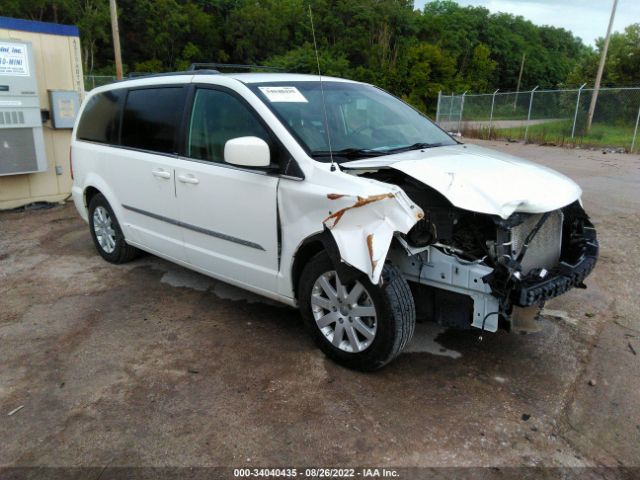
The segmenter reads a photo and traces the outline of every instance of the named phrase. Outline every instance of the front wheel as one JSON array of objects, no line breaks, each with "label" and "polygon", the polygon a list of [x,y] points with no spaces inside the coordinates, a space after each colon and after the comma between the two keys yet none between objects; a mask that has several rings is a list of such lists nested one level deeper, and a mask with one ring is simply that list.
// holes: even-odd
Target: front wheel
[{"label": "front wheel", "polygon": [[326,355],[346,367],[364,371],[371,371],[381,368],[398,356],[414,334],[415,322],[415,307],[411,291],[406,281],[395,267],[386,264],[384,268],[382,286],[372,284],[364,273],[349,283],[342,283],[330,259],[324,251],[311,259],[302,273],[298,293],[302,315],[317,344]]}]

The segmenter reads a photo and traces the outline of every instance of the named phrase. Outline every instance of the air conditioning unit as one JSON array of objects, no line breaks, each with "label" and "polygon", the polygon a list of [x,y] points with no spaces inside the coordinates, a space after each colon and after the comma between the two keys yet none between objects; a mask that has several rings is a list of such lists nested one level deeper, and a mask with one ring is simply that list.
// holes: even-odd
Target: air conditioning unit
[{"label": "air conditioning unit", "polygon": [[11,175],[47,171],[47,164],[42,128],[41,109],[31,43],[23,41],[7,40],[0,39],[0,175]]}]

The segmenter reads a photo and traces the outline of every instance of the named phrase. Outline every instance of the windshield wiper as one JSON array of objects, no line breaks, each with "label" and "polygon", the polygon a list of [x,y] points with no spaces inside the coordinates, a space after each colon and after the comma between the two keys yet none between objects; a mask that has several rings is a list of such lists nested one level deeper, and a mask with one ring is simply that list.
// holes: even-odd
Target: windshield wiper
[{"label": "windshield wiper", "polygon": [[367,149],[351,148],[346,148],[344,149],[330,152],[329,150],[316,151],[312,151],[311,154],[312,157],[328,157],[332,155],[338,157],[350,159],[364,158],[369,157],[375,157],[388,154],[384,152]]},{"label": "windshield wiper", "polygon": [[385,154],[395,153],[399,153],[414,150],[430,148],[438,147],[443,145],[443,142],[431,143],[418,142],[413,144],[395,148],[387,150],[385,150]]},{"label": "windshield wiper", "polygon": [[437,147],[444,144],[440,142],[436,143],[428,143],[421,142],[385,150],[375,149],[348,148],[331,152],[327,150],[319,151],[311,151],[311,157],[328,157],[332,154],[337,157],[352,159],[375,157],[381,156],[413,150]]}]

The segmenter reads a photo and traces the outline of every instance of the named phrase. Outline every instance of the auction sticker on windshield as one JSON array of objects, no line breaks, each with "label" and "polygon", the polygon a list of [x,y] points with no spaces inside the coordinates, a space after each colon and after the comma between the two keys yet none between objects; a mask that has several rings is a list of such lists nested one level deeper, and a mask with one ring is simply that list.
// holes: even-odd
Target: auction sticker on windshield
[{"label": "auction sticker on windshield", "polygon": [[270,102],[283,102],[304,103],[308,103],[307,99],[302,94],[296,87],[290,86],[268,86],[264,87],[259,87],[260,91],[265,95]]}]

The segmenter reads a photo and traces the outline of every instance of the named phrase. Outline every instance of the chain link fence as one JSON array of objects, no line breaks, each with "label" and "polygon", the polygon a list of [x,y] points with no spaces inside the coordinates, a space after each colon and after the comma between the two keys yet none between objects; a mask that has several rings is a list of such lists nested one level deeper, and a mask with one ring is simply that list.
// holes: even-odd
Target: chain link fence
[{"label": "chain link fence", "polygon": [[116,81],[116,76],[92,75],[85,75],[84,78],[84,85],[85,91],[89,91],[94,88],[108,84]]},{"label": "chain link fence", "polygon": [[487,94],[439,94],[436,122],[447,131],[456,132],[468,137],[487,139],[501,139],[545,144],[610,148],[632,152],[638,150],[638,122],[640,118],[640,87],[600,88],[591,124],[588,126],[588,114],[594,89],[582,87],[578,89],[545,90],[536,88],[530,91],[512,92],[497,91]]}]

